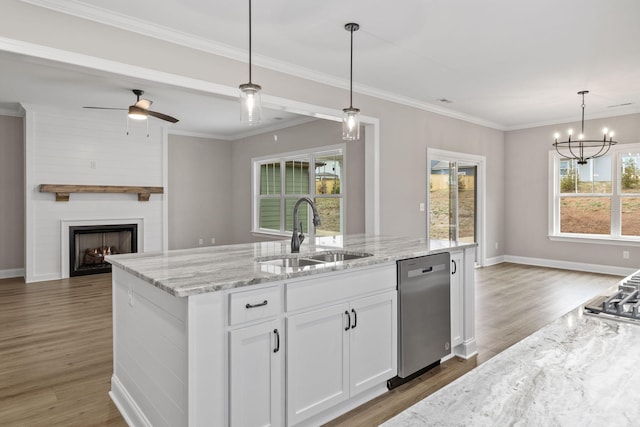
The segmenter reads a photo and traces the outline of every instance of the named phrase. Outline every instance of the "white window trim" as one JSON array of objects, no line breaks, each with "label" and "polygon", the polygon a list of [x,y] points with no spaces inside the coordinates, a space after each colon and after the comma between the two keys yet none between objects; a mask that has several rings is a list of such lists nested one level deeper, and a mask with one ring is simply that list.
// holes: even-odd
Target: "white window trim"
[{"label": "white window trim", "polygon": [[[549,197],[548,228],[548,238],[553,241],[628,246],[640,246],[640,236],[632,237],[613,234],[609,235],[570,233],[560,233],[560,195],[557,191],[559,187],[559,164],[562,158],[555,150],[549,150],[549,184],[548,193]],[[620,214],[621,186],[619,177],[620,156],[626,152],[635,151],[640,152],[640,144],[623,144],[614,146],[610,150],[614,162],[611,173],[612,184],[611,203],[611,227],[619,233],[621,222]]]},{"label": "white window trim", "polygon": [[[340,195],[333,196],[329,195],[323,195],[320,197],[327,197],[342,198],[340,220],[341,234],[346,236],[347,194],[347,177],[348,173],[347,162],[347,147],[344,142],[343,144],[339,144],[316,147],[252,158],[251,163],[251,232],[253,236],[274,237],[290,237],[291,232],[287,231],[280,232],[268,229],[261,229],[259,226],[259,206],[257,202],[257,190],[259,187],[260,176],[257,165],[266,161],[287,159],[301,156],[310,155],[317,156],[340,150],[343,160],[343,166],[340,187],[341,191]],[[315,193],[315,174],[313,170],[310,174],[310,189],[313,188]],[[282,184],[280,198],[284,197],[284,181]],[[306,233],[312,236],[315,234],[312,228]]]}]

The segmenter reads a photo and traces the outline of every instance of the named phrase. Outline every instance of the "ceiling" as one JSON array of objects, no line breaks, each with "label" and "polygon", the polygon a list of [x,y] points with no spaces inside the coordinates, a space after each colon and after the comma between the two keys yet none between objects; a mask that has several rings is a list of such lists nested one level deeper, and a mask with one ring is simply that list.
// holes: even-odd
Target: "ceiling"
[{"label": "ceiling", "polygon": [[[505,130],[580,120],[579,90],[589,90],[586,100],[586,118],[613,116],[640,112],[640,5],[638,0],[540,0],[534,1],[478,0],[324,0],[319,2],[274,0],[253,1],[253,64],[348,88],[349,64],[349,34],[343,28],[346,22],[358,22],[361,29],[354,34],[354,106],[358,107],[358,94],[364,93]],[[210,94],[5,53],[0,55],[3,78],[0,84],[0,102],[64,103],[71,108],[88,105],[128,107],[135,99],[128,89],[138,87],[146,90],[145,96],[154,101],[153,109],[182,119],[174,129],[210,135],[231,136],[244,131],[237,128],[238,116],[237,98],[218,98],[221,108],[215,112]],[[106,2],[99,0],[22,0],[32,3],[177,43],[190,45],[246,62],[248,42],[248,1],[235,0],[113,0]],[[267,112],[266,126],[276,126],[298,117],[288,112]],[[336,109],[346,107],[348,99],[337,99]],[[260,74],[254,72],[253,81],[260,84]],[[36,62],[38,67],[25,67]]]}]

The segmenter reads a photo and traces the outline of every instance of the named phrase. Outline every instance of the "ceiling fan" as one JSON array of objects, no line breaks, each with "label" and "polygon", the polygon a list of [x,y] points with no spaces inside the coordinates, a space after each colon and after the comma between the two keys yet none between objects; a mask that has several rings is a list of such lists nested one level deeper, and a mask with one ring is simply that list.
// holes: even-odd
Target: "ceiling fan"
[{"label": "ceiling fan", "polygon": [[86,106],[82,108],[91,109],[121,110],[128,110],[128,117],[135,120],[146,120],[150,116],[172,123],[178,122],[179,120],[171,116],[151,110],[149,108],[153,102],[149,100],[139,98],[144,94],[144,90],[132,89],[132,91],[136,96],[136,103],[126,108],[96,107]]}]

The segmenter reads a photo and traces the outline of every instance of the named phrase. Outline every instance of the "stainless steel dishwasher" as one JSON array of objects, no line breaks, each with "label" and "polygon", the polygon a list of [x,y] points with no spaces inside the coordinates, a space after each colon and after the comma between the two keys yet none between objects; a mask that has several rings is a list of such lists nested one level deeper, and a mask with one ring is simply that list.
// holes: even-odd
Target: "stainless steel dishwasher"
[{"label": "stainless steel dishwasher", "polygon": [[387,383],[390,389],[419,375],[430,368],[440,363],[440,359],[450,353],[451,322],[450,307],[450,253],[443,253],[397,261],[398,286],[398,376]]}]

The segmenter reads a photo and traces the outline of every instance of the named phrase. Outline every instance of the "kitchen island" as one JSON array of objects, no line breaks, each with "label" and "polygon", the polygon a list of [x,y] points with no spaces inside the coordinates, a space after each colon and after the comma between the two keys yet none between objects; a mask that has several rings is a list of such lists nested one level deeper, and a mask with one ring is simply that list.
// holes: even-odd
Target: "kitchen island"
[{"label": "kitchen island", "polygon": [[416,239],[358,235],[318,238],[302,247],[300,254],[289,254],[289,241],[279,241],[150,253],[110,256],[113,270],[114,370],[110,395],[129,424],[139,426],[284,425],[319,425],[359,405],[386,391],[386,381],[397,374],[397,315],[396,260],[450,251],[452,260],[451,301],[452,319],[451,356],[469,357],[475,354],[473,269],[475,244],[454,244]]},{"label": "kitchen island", "polygon": [[576,309],[531,335],[383,424],[384,427],[444,426],[604,426],[608,425],[625,426],[637,425],[640,418],[640,399],[638,359],[640,344],[640,324],[597,317],[583,313],[581,309]]}]

